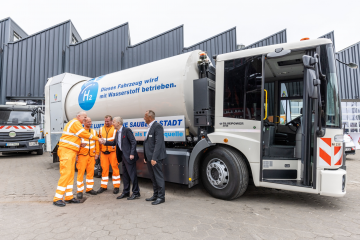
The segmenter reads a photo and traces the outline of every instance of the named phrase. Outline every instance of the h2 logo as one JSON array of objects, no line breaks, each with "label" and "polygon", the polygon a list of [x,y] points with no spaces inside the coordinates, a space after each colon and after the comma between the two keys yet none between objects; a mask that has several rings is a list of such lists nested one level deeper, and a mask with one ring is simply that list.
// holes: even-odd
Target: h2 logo
[{"label": "h2 logo", "polygon": [[87,111],[91,109],[94,105],[95,104],[98,92],[98,83],[94,81],[90,82],[84,86],[83,87],[79,95],[78,99],[79,105],[83,110]]}]

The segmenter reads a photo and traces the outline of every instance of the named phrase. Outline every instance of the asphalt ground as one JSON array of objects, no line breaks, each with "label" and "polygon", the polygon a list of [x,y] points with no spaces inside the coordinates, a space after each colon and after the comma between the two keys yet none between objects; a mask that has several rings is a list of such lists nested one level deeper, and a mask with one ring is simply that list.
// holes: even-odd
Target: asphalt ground
[{"label": "asphalt ground", "polygon": [[[337,198],[301,193],[249,186],[245,194],[238,199],[231,201],[225,201],[212,198],[200,184],[191,189],[182,185],[166,183],[166,203],[154,206],[144,200],[152,195],[152,185],[149,179],[140,179],[141,199],[130,201],[125,199],[117,200],[110,180],[108,191],[96,196],[88,196],[83,204],[69,204],[63,208],[53,206],[52,202],[59,176],[59,163],[52,163],[52,158],[46,153],[42,156],[27,154],[0,155],[0,239],[140,239],[278,239],[360,239],[360,151],[355,155],[347,156],[347,195],[342,198]],[[94,189],[100,188],[100,179],[96,178]]]}]

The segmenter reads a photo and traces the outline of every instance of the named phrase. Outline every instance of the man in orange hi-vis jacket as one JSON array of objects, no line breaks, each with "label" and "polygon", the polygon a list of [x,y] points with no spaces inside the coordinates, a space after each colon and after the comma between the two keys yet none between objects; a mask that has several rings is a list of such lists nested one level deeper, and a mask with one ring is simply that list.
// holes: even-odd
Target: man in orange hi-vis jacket
[{"label": "man in orange hi-vis jacket", "polygon": [[[72,191],[73,189],[75,166],[76,157],[80,149],[80,145],[85,146],[85,144],[81,144],[81,138],[83,138],[98,141],[99,139],[98,137],[93,135],[87,131],[82,127],[82,123],[87,117],[86,112],[82,111],[77,113],[77,117],[68,122],[64,128],[64,130],[59,142],[59,147],[57,152],[59,157],[60,177],[57,188],[55,196],[52,203],[56,206],[63,207],[67,205],[65,203],[79,203],[80,201],[74,198]],[[64,203],[63,199],[65,193],[65,201]]]},{"label": "man in orange hi-vis jacket", "polygon": [[[81,200],[83,196],[84,184],[83,180],[85,171],[86,169],[86,193],[93,195],[98,194],[93,189],[94,181],[93,177],[94,175],[94,171],[95,161],[99,155],[99,142],[93,140],[81,138],[81,142],[87,145],[84,147],[80,147],[80,149],[76,166],[78,170],[77,179],[77,198]],[[90,132],[93,136],[97,136],[96,130],[90,128],[92,124],[91,118],[87,117],[84,121],[84,127],[85,131]]]},{"label": "man in orange hi-vis jacket", "polygon": [[[116,146],[106,146],[101,144],[100,141],[101,146],[100,147],[101,153],[100,160],[102,171],[102,175],[101,186],[97,193],[99,194],[107,190],[107,187],[109,179],[109,170],[110,164],[113,171],[112,176],[112,180],[114,188],[113,193],[118,195],[120,184],[120,176],[116,154]],[[105,119],[105,125],[100,129],[99,133],[99,137],[103,138],[106,141],[114,141],[116,134],[116,130],[112,124],[112,116],[106,114]]]}]

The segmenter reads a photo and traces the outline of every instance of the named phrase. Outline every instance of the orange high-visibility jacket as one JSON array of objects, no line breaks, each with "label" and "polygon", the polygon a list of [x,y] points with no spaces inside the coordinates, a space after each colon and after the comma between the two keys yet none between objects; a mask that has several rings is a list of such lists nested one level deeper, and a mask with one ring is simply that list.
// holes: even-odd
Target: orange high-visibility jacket
[{"label": "orange high-visibility jacket", "polygon": [[[99,137],[106,139],[106,141],[113,141],[115,140],[116,132],[117,132],[114,127],[114,126],[109,127],[103,126],[104,127],[100,128]],[[116,151],[116,147],[108,146],[101,145],[101,151],[103,152],[107,151],[111,152]]]},{"label": "orange high-visibility jacket", "polygon": [[95,136],[84,129],[79,121],[75,118],[73,119],[67,123],[65,127],[59,143],[59,147],[63,147],[79,152],[80,148],[81,140],[81,138],[89,139],[97,141],[99,139],[95,134]]},{"label": "orange high-visibility jacket", "polygon": [[[92,157],[99,154],[100,149],[99,148],[99,142],[85,138],[81,138],[81,143],[85,143],[88,144],[84,147],[80,147],[79,155],[83,155],[86,156],[88,155]],[[84,130],[90,133],[94,136],[98,136],[96,130],[92,129],[86,130],[86,129]]]}]

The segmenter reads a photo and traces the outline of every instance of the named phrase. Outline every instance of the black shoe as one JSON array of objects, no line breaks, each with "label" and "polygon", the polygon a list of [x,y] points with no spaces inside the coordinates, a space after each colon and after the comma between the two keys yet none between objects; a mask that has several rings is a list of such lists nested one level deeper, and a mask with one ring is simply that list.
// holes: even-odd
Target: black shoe
[{"label": "black shoe", "polygon": [[59,200],[55,202],[53,202],[53,205],[60,207],[65,207],[66,205],[64,201],[60,200]]},{"label": "black shoe", "polygon": [[150,203],[153,205],[157,205],[165,202],[165,199],[158,198],[158,200],[157,198],[154,202]]},{"label": "black shoe", "polygon": [[121,195],[116,198],[118,199],[120,199],[131,196],[128,194],[130,193],[126,194],[122,193]]},{"label": "black shoe", "polygon": [[80,192],[78,193],[77,194],[77,199],[82,199],[83,198],[83,194],[84,193]]},{"label": "black shoe", "polygon": [[103,192],[107,190],[107,188],[103,188],[101,187],[97,192],[97,194],[103,193]]},{"label": "black shoe", "polygon": [[132,200],[140,198],[141,194],[140,196],[140,193],[136,194],[132,194],[131,197],[128,197],[127,200]]},{"label": "black shoe", "polygon": [[153,201],[157,200],[157,196],[153,195],[152,197],[144,199],[147,201]]},{"label": "black shoe", "polygon": [[92,190],[86,192],[87,194],[96,195],[97,195],[97,192],[92,189]]},{"label": "black shoe", "polygon": [[66,203],[80,203],[80,201],[75,198],[74,198],[70,200],[65,200]]},{"label": "black shoe", "polygon": [[114,188],[113,193],[114,194],[118,194],[119,192],[119,188]]}]

